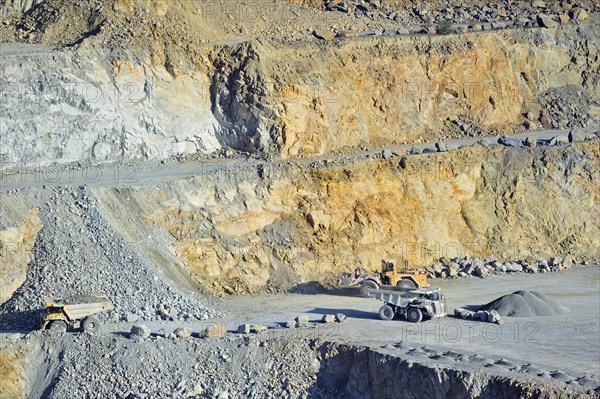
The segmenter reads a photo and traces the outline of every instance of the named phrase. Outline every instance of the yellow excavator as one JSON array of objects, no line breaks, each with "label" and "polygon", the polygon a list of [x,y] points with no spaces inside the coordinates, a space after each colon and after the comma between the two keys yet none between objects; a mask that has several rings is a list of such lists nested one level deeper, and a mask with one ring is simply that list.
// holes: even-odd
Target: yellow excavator
[{"label": "yellow excavator", "polygon": [[353,274],[345,273],[341,275],[340,280],[344,287],[353,287],[360,286],[360,291],[362,296],[369,297],[368,292],[372,289],[379,289],[385,286],[397,287],[407,289],[429,287],[427,279],[427,273],[424,269],[416,268],[409,268],[406,260],[403,264],[403,267],[398,267],[395,259],[383,259],[381,263],[381,272],[368,272],[361,268],[356,268]]}]

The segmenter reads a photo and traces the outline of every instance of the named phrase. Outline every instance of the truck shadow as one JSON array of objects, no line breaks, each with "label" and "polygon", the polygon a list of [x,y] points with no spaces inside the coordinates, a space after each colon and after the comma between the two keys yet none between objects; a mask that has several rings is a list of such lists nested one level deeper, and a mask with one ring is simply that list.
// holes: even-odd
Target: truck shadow
[{"label": "truck shadow", "polygon": [[6,334],[7,333],[20,333],[27,334],[35,330],[39,329],[39,320],[41,309],[36,309],[34,310],[21,311],[2,314],[0,317],[0,333]]},{"label": "truck shadow", "polygon": [[375,306],[374,311],[371,312],[353,309],[344,309],[322,308],[315,308],[309,311],[309,313],[314,313],[324,315],[334,315],[338,313],[343,313],[346,317],[351,318],[359,319],[376,320],[380,320],[377,312],[377,308]]},{"label": "truck shadow", "polygon": [[319,283],[315,281],[310,281],[312,282],[301,283],[294,286],[287,292],[291,293],[307,295],[327,295],[338,296],[357,297],[361,297],[359,288],[327,288],[323,286]]}]

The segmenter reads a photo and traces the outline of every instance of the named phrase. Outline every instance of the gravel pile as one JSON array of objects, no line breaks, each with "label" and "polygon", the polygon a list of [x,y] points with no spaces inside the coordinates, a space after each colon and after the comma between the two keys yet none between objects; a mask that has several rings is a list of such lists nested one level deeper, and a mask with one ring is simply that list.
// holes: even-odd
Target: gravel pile
[{"label": "gravel pile", "polygon": [[54,194],[42,210],[40,216],[44,225],[38,236],[32,255],[33,259],[28,266],[26,281],[0,309],[0,329],[36,328],[35,310],[43,307],[43,296],[52,296],[68,300],[79,295],[107,295],[116,308],[99,316],[103,319],[133,321],[166,319],[179,320],[201,320],[217,315],[197,293],[189,291],[173,282],[147,260],[142,258],[123,238],[110,227],[100,214],[96,201],[86,193],[86,188],[74,189],[55,189]]},{"label": "gravel pile", "polygon": [[[570,257],[561,258],[559,257],[553,257],[547,260],[542,259],[528,258],[520,260],[502,262],[492,258],[483,259],[476,257],[447,258],[443,257],[437,262],[429,266],[424,266],[429,278],[453,278],[473,276],[484,278],[493,275],[499,275],[515,273],[538,273],[553,272],[570,269],[579,264],[576,260]],[[582,264],[587,264],[587,261],[583,261]]]},{"label": "gravel pile", "polygon": [[495,311],[501,316],[523,317],[542,316],[550,316],[567,313],[570,310],[566,307],[538,292],[532,291],[517,291],[511,294],[503,296],[483,306],[480,310],[485,311]]},{"label": "gravel pile", "polygon": [[59,367],[54,370],[53,385],[45,388],[45,397],[52,398],[116,397],[121,398],[246,398],[319,398],[340,397],[318,388],[316,375],[320,367],[316,352],[312,350],[307,339],[283,338],[264,341],[258,336],[231,336],[221,339],[169,339],[159,336],[138,340],[134,340],[122,337],[90,336],[86,334],[68,335],[55,344],[57,353],[62,359]]}]

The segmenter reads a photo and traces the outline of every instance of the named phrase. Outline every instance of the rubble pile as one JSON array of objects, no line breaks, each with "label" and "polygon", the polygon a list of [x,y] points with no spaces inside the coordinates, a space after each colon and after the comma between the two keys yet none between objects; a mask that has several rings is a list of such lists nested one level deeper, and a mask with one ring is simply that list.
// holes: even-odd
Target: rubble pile
[{"label": "rubble pile", "polygon": [[[424,266],[429,278],[454,278],[474,276],[483,278],[493,275],[499,275],[515,273],[540,273],[555,272],[570,269],[579,264],[573,257],[568,256],[564,258],[558,257],[552,257],[546,260],[530,257],[521,260],[507,261],[503,262],[493,258],[463,257],[449,259],[445,257],[440,258],[439,261],[432,265]],[[583,261],[582,264],[587,264],[587,261]]]},{"label": "rubble pile", "polygon": [[0,327],[8,329],[22,328],[27,329],[36,329],[37,318],[31,315],[44,306],[42,295],[66,299],[81,295],[106,295],[114,303],[114,309],[99,316],[113,321],[162,320],[204,320],[217,314],[198,293],[177,285],[155,266],[136,251],[135,247],[112,229],[101,214],[96,201],[88,194],[86,189],[57,188],[41,213],[43,225],[33,249],[33,259],[28,266],[26,280],[10,299],[0,307]]}]

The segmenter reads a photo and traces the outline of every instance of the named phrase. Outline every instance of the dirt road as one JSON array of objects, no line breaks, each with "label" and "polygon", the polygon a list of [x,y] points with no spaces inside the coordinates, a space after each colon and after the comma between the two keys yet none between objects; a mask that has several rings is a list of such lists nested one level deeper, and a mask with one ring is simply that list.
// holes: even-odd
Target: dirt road
[{"label": "dirt road", "polygon": [[[15,173],[7,172],[16,165],[9,163],[0,163],[0,193],[15,190],[31,187],[52,186],[62,186],[77,187],[82,185],[118,187],[146,185],[153,185],[200,175],[207,175],[251,165],[255,166],[269,164],[267,161],[248,158],[244,159],[234,159],[198,162],[200,161],[164,164],[156,163],[148,163],[136,165],[95,165],[72,167],[65,165],[41,166],[37,172]],[[435,150],[435,143],[421,143],[393,146],[355,153],[346,155],[317,157],[299,160],[286,160],[274,161],[270,163],[287,163],[291,162],[301,165],[322,161],[340,161],[346,159],[356,159],[379,154],[386,150],[394,151],[403,150],[407,151],[414,147],[422,151],[426,149]],[[546,141],[558,135],[567,135],[570,130],[544,130],[509,136],[522,139],[529,137],[542,141]],[[467,139],[449,140],[443,142],[449,149],[454,149],[475,144],[485,137],[476,137]],[[584,129],[588,132],[599,132],[600,127]],[[495,141],[498,137],[492,136],[485,136]]]}]

